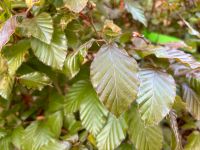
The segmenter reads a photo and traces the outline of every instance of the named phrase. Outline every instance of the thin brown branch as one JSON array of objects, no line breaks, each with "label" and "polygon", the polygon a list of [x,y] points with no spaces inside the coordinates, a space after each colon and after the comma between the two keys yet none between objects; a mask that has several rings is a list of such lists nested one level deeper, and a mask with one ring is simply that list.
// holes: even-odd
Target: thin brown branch
[{"label": "thin brown branch", "polygon": [[63,94],[62,90],[58,84],[58,82],[54,82],[54,86],[59,94],[62,95]]}]

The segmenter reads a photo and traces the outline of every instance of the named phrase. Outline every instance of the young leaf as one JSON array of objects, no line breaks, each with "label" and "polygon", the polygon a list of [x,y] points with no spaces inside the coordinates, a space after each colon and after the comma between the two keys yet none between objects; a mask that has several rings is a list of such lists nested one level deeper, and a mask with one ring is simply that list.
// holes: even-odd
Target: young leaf
[{"label": "young leaf", "polygon": [[38,58],[41,61],[47,65],[50,66],[55,69],[59,69],[61,70],[64,64],[64,62],[67,52],[67,40],[64,34],[65,33],[63,33],[59,31],[54,31],[53,38],[50,44],[47,44],[35,38],[32,40],[31,41],[31,45],[34,53]]},{"label": "young leaf", "polygon": [[200,133],[198,131],[194,131],[190,136],[189,134],[188,141],[188,142],[185,147],[185,150],[199,150],[200,146]]},{"label": "young leaf", "polygon": [[146,26],[147,26],[147,21],[145,17],[144,12],[139,5],[140,4],[138,4],[132,0],[125,0],[125,7],[127,10],[127,11],[131,13],[133,18],[134,19],[140,22]]},{"label": "young leaf", "polygon": [[52,39],[53,31],[53,22],[51,16],[47,13],[41,13],[41,14],[32,19],[25,19],[22,24],[22,26],[26,35],[35,37],[36,38],[42,42],[45,42],[46,44],[50,44]]},{"label": "young leaf", "polygon": [[122,49],[118,48],[116,44],[111,44],[107,45],[103,45],[97,54],[94,60],[91,65],[91,78],[93,86],[95,87],[100,99],[111,112],[118,116],[123,112],[128,109],[129,106],[136,98],[138,86],[138,73],[137,75],[138,69],[137,62],[132,58],[128,56],[126,52]]},{"label": "young leaf", "polygon": [[99,150],[112,150],[118,147],[122,141],[123,140],[125,139],[126,134],[125,132],[127,128],[127,125],[124,119],[123,115],[118,118],[117,119],[114,115],[110,114],[107,122],[105,126],[97,136],[97,146]]},{"label": "young leaf", "polygon": [[30,88],[35,89],[42,90],[44,86],[49,85],[50,85],[50,81],[49,76],[48,78],[45,74],[37,72],[31,72],[33,73],[26,74],[19,77],[19,82],[23,85],[30,89]]},{"label": "young leaf", "polygon": [[199,120],[200,120],[200,96],[192,89],[186,84],[184,84],[182,85],[183,93],[183,98],[186,102],[186,107],[189,112],[193,115],[193,117]]},{"label": "young leaf", "polygon": [[160,127],[156,125],[150,126],[145,126],[145,125],[139,114],[136,106],[134,105],[133,105],[128,113],[127,112],[128,118],[128,133],[130,137],[130,139],[133,143],[135,146],[137,150],[160,150],[162,147],[163,138],[161,129]]},{"label": "young leaf", "polygon": [[81,65],[84,63],[84,58],[86,57],[88,49],[90,48],[95,40],[96,39],[92,39],[88,41],[79,47],[78,50],[73,52],[66,57],[63,68],[63,71],[70,79],[74,77],[80,70]]},{"label": "young leaf", "polygon": [[22,40],[20,41],[16,44],[12,46],[6,47],[3,52],[5,57],[7,58],[8,62],[8,70],[10,75],[14,75],[17,70],[25,60],[25,57],[28,52],[29,47],[30,49],[30,44],[28,40]]},{"label": "young leaf", "polygon": [[106,20],[104,24],[103,31],[104,34],[111,37],[115,37],[121,34],[121,28],[115,24],[114,23],[112,20]]},{"label": "young leaf", "polygon": [[75,0],[64,0],[64,3],[67,8],[76,13],[78,13],[82,11],[83,9],[87,4],[88,0],[77,0],[79,1]]},{"label": "young leaf", "polygon": [[145,123],[150,124],[158,124],[169,112],[174,102],[176,94],[176,87],[175,82],[172,76],[166,73],[156,70],[148,68],[147,69],[143,69],[141,70],[139,75],[141,83],[140,86],[137,101],[139,105],[139,109],[143,120],[145,120]]},{"label": "young leaf", "polygon": [[[91,90],[86,92],[88,92],[88,93],[84,98],[84,102],[82,102],[80,109],[80,116],[82,123],[83,126],[90,132],[95,136],[98,134],[105,124],[106,122],[106,118],[108,114],[108,112],[100,102],[98,98],[96,93],[93,88],[91,84],[90,86]],[[89,82],[88,84],[90,84]]]}]

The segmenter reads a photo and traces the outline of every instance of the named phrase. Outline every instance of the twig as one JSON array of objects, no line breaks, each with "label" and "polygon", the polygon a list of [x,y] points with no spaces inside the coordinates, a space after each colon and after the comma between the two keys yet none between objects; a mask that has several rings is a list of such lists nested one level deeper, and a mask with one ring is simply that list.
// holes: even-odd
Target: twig
[{"label": "twig", "polygon": [[96,34],[99,39],[100,37],[97,30],[96,29],[94,25],[94,22],[92,17],[91,12],[89,12],[89,16],[87,16],[84,14],[80,12],[79,14],[82,19],[85,20],[89,23]]},{"label": "twig", "polygon": [[61,89],[57,82],[54,82],[54,85],[59,94],[62,95],[63,94]]},{"label": "twig", "polygon": [[98,39],[100,37],[94,25],[94,21],[92,16],[90,11],[89,13],[90,23],[97,36]]},{"label": "twig", "polygon": [[26,15],[27,16],[29,12],[32,8],[34,5],[33,3],[26,11],[25,13]]}]

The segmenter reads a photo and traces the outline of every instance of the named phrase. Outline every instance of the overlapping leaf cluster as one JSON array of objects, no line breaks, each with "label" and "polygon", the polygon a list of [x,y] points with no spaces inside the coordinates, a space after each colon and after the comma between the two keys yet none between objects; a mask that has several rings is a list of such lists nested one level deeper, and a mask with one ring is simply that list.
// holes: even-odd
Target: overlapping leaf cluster
[{"label": "overlapping leaf cluster", "polygon": [[[160,5],[166,9],[161,12],[170,12],[174,10],[182,10],[182,5],[185,1],[167,3],[159,1],[161,3],[145,1],[146,6],[152,6],[152,11],[145,7],[143,2],[131,0],[110,1],[90,0],[27,0],[9,1],[5,0],[0,3],[0,10],[2,14],[0,18],[0,93],[1,99],[0,104],[0,148],[7,150],[17,149],[22,150],[57,150],[80,149],[119,150],[153,150],[168,149],[179,150],[183,149],[192,150],[200,148],[199,122],[200,118],[200,62],[192,54],[192,50],[195,51],[199,42],[199,32],[190,25],[180,14],[176,14],[185,28],[186,42],[176,37],[148,31],[157,26],[151,17],[160,16],[154,10],[160,11]],[[198,10],[198,1],[193,7]],[[192,37],[192,41],[188,41],[187,36]],[[157,18],[158,25],[162,19]]]}]

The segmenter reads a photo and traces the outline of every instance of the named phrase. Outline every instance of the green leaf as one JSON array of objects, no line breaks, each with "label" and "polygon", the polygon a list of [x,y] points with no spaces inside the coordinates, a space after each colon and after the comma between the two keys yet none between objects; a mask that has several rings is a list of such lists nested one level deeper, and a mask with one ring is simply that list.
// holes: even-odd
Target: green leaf
[{"label": "green leaf", "polygon": [[[88,81],[79,81],[73,85],[70,89],[66,97],[65,105],[64,107],[65,113],[71,113],[76,111],[80,109],[80,116],[82,125],[90,132],[94,135],[97,135],[103,127],[106,121],[107,111],[100,102],[90,82]],[[95,118],[94,116],[95,114]]]},{"label": "green leaf", "polygon": [[200,94],[200,73],[197,69],[197,71],[193,71],[189,72],[186,76],[188,83],[193,90],[199,94]]},{"label": "green leaf", "polygon": [[123,139],[124,141],[126,134],[127,125],[123,117],[124,116],[120,116],[120,118],[116,118],[114,115],[110,114],[107,122],[105,126],[97,136],[97,146],[99,150],[113,150],[119,146]]},{"label": "green leaf", "polygon": [[188,142],[185,147],[185,150],[199,150],[200,144],[200,133],[198,131],[194,131],[190,136],[189,134],[188,141]]},{"label": "green leaf", "polygon": [[100,102],[95,91],[94,90],[91,84],[89,82],[86,84],[90,84],[87,86],[90,86],[90,90],[87,91],[88,94],[83,97],[84,100],[83,101],[80,108],[80,116],[82,123],[83,126],[90,132],[95,136],[98,134],[103,127],[106,122],[106,118],[108,114],[108,112]]},{"label": "green leaf", "polygon": [[88,49],[90,48],[95,40],[96,39],[92,39],[88,41],[79,47],[78,50],[73,52],[66,57],[64,64],[63,71],[70,79],[74,77],[80,70],[81,65],[84,63],[84,60],[87,54]]},{"label": "green leaf", "polygon": [[52,134],[47,127],[46,127],[41,123],[43,122],[39,122],[38,121],[34,122],[25,129],[25,132],[22,138],[23,143],[22,144],[22,149],[25,150],[37,150],[41,148],[42,146],[46,145],[51,141],[53,140],[52,135]]},{"label": "green leaf", "polygon": [[30,44],[28,40],[22,40],[20,41],[16,44],[5,48],[3,52],[4,52],[4,56],[7,58],[8,62],[8,70],[10,75],[14,75],[17,70],[25,60],[26,58],[25,59],[27,52],[28,54],[28,49],[30,48]]},{"label": "green leaf", "polygon": [[80,56],[86,57],[88,51],[92,46],[93,44],[96,40],[92,38],[93,39],[91,39],[83,44],[78,48],[78,52],[82,55]]},{"label": "green leaf", "polygon": [[126,143],[122,143],[116,150],[136,150],[134,146],[131,144]]},{"label": "green leaf", "polygon": [[45,120],[46,126],[47,126],[49,127],[51,132],[53,133],[56,138],[58,138],[60,136],[62,127],[63,125],[63,115],[61,111],[58,111],[48,116],[46,122]]},{"label": "green leaf", "polygon": [[63,0],[49,0],[50,3],[54,4],[55,7],[59,7],[63,5]]},{"label": "green leaf", "polygon": [[[11,1],[7,0],[3,0],[5,1],[0,1],[0,7],[1,11],[0,9],[1,13],[0,18],[1,23],[6,21],[7,18],[11,17],[12,14],[11,9]],[[0,27],[2,26],[1,24]]]},{"label": "green leaf", "polygon": [[46,0],[25,0],[26,4],[28,7],[29,8],[30,8],[34,6],[40,6],[44,5],[45,1]]},{"label": "green leaf", "polygon": [[65,98],[64,96],[59,94],[55,91],[52,91],[50,95],[49,96],[49,103],[47,109],[47,113],[53,113],[63,109],[64,98]]},{"label": "green leaf", "polygon": [[64,120],[64,128],[68,129],[70,136],[72,135],[76,135],[78,131],[82,129],[82,126],[80,121],[77,121],[74,115],[75,114],[70,113],[72,114],[68,114],[63,117],[65,117]]},{"label": "green leaf", "polygon": [[147,26],[147,21],[145,17],[144,12],[138,3],[137,3],[132,0],[125,0],[125,7],[127,10],[127,11],[131,13],[134,20],[136,20],[140,22],[146,26]]},{"label": "green leaf", "polygon": [[[21,135],[20,132],[21,132],[21,128],[17,127],[19,128],[17,128],[12,131],[8,130],[10,129],[5,130],[1,129],[0,134],[0,145],[1,149],[6,150],[14,149],[14,145],[16,148],[18,144],[18,142],[19,144],[21,139],[19,135]],[[23,131],[23,128],[22,129]],[[20,148],[20,145],[19,146]]]},{"label": "green leaf", "polygon": [[182,63],[188,66],[193,69],[200,67],[200,63],[195,60],[192,56],[192,55],[186,53],[180,50],[168,48],[169,47],[160,47],[160,49],[157,49],[155,52],[156,57],[161,58],[163,58],[172,59]]},{"label": "green leaf", "polygon": [[61,70],[64,64],[64,62],[67,52],[67,40],[64,34],[65,33],[63,33],[59,31],[55,31],[53,35],[53,38],[50,44],[47,44],[35,38],[32,41],[31,39],[31,44],[33,51],[36,56],[41,61],[45,64],[49,66],[50,66],[55,69],[59,69]]},{"label": "green leaf", "polygon": [[186,104],[182,99],[180,96],[176,95],[175,100],[173,105],[173,109],[177,111],[175,112],[179,112],[178,113],[184,110],[186,110]]},{"label": "green leaf", "polygon": [[70,79],[77,75],[80,70],[81,64],[82,64],[84,59],[83,58],[79,53],[74,52],[70,54],[66,57],[63,68],[63,71],[66,75]]},{"label": "green leaf", "polygon": [[21,136],[22,137],[24,133],[24,128],[22,126],[18,126],[20,127],[15,128],[12,133],[12,142],[15,147],[19,149],[21,148],[22,140]]},{"label": "green leaf", "polygon": [[143,120],[142,120],[138,111],[136,105],[133,105],[130,110],[126,115],[128,116],[128,133],[130,137],[130,139],[133,143],[135,146],[137,150],[158,150],[162,149],[162,144],[163,140],[162,131],[160,127],[156,125],[150,126],[145,126],[145,124]]},{"label": "green leaf", "polygon": [[49,76],[48,78],[45,74],[37,72],[34,72],[30,73],[20,76],[18,79],[20,83],[30,89],[33,88],[31,89],[35,89],[42,90],[44,86],[49,85],[50,85],[50,81]]},{"label": "green leaf", "polygon": [[186,102],[186,109],[191,113],[193,117],[199,120],[200,120],[200,96],[192,89],[186,84],[184,84],[182,85],[183,93],[183,100],[187,101]]},{"label": "green leaf", "polygon": [[83,9],[87,4],[88,0],[77,0],[79,1],[73,0],[64,0],[65,7],[66,7],[72,11],[76,13],[78,13],[82,11]]},{"label": "green leaf", "polygon": [[88,81],[80,80],[82,81],[79,81],[73,84],[72,86],[69,90],[67,94],[65,99],[64,108],[65,114],[72,113],[78,111],[82,102],[84,98],[88,93],[88,91],[91,91],[91,87],[88,83]]},{"label": "green leaf", "polygon": [[52,39],[53,33],[53,21],[51,17],[48,13],[41,13],[41,14],[32,19],[25,19],[22,24],[22,26],[26,35],[35,37],[36,38],[42,42],[45,42],[46,44],[50,44]]},{"label": "green leaf", "polygon": [[0,53],[0,75],[2,75],[8,72],[8,65],[7,61],[4,56],[3,57]]},{"label": "green leaf", "polygon": [[132,58],[128,56],[126,52],[122,49],[118,48],[116,44],[110,44],[108,45],[103,45],[97,54],[94,60],[91,65],[91,79],[92,83],[96,90],[99,95],[100,100],[102,101],[109,110],[117,116],[119,116],[122,112],[126,111],[131,103],[136,99],[138,86],[138,73],[137,75],[138,69],[137,62]]},{"label": "green leaf", "polygon": [[7,134],[6,130],[1,128],[0,129],[0,138],[2,138],[6,136]]},{"label": "green leaf", "polygon": [[45,145],[39,150],[70,150],[70,146],[68,145],[66,145],[62,143],[55,140],[51,142],[46,145]]},{"label": "green leaf", "polygon": [[14,33],[17,26],[17,24],[16,17],[18,16],[14,16],[8,19],[0,30],[0,51],[4,45],[8,42],[12,34]]},{"label": "green leaf", "polygon": [[7,61],[1,54],[0,57],[0,96],[5,99],[9,99],[11,98],[11,94],[14,82],[14,76],[10,76],[8,73],[8,66]]},{"label": "green leaf", "polygon": [[5,99],[10,99],[10,97],[12,90],[14,82],[14,78],[7,74],[2,74],[4,75],[0,75],[0,95]]},{"label": "green leaf", "polygon": [[12,142],[11,144],[12,140],[12,136],[10,132],[10,131],[2,129],[0,129],[0,145],[1,149],[5,150],[9,150],[13,148],[12,146]]},{"label": "green leaf", "polygon": [[176,94],[176,87],[175,82],[172,76],[166,73],[162,72],[161,71],[148,68],[144,69],[142,69],[139,74],[141,83],[140,86],[137,101],[139,105],[139,109],[143,120],[145,120],[145,123],[150,124],[158,124],[169,112],[174,102]]},{"label": "green leaf", "polygon": [[173,42],[180,42],[181,40],[181,39],[171,36],[167,35],[154,32],[144,31],[143,33],[146,38],[152,42],[155,43],[163,44]]},{"label": "green leaf", "polygon": [[1,149],[5,150],[9,150],[13,148],[11,144],[11,140],[12,140],[10,135],[8,135],[0,139],[0,145]]}]

